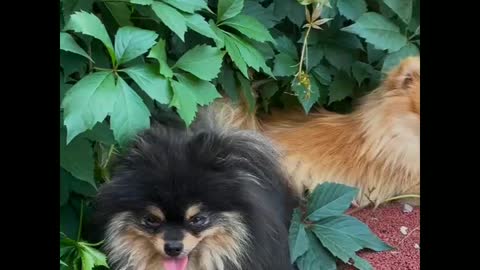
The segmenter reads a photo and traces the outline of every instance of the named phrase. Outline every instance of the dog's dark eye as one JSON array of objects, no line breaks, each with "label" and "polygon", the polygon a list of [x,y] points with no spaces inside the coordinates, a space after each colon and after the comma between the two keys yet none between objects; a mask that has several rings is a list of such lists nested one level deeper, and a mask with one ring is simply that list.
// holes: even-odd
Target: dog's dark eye
[{"label": "dog's dark eye", "polygon": [[159,227],[157,226],[161,225],[161,221],[158,217],[151,215],[147,215],[143,217],[143,220],[142,220],[145,225],[152,227]]},{"label": "dog's dark eye", "polygon": [[189,221],[190,225],[198,227],[199,226],[203,226],[207,224],[208,222],[208,218],[206,216],[200,215],[199,215],[192,217]]}]

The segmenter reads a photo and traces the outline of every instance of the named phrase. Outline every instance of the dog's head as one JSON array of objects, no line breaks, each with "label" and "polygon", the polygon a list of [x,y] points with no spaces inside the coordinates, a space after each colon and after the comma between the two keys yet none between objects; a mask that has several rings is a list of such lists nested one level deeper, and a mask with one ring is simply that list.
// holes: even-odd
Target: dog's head
[{"label": "dog's head", "polygon": [[[183,132],[160,128],[151,130],[142,135],[126,154],[120,158],[113,172],[113,180],[102,187],[97,198],[96,215],[105,230],[105,247],[111,264],[116,269],[150,269],[183,270],[190,266],[194,269],[215,269],[227,263],[236,264],[238,268],[252,239],[249,225],[255,216],[252,209],[266,207],[255,205],[265,200],[260,193],[268,186],[276,186],[265,179],[275,178],[274,154],[269,148],[265,148],[257,139],[242,135],[231,138],[212,133],[201,133],[193,136]],[[267,170],[261,166],[271,166]]]},{"label": "dog's head", "polygon": [[386,90],[387,90],[386,94],[390,94],[393,93],[399,96],[404,96],[408,97],[411,103],[411,111],[417,114],[420,114],[420,57],[410,57],[405,59],[388,74],[386,79],[383,84]]}]

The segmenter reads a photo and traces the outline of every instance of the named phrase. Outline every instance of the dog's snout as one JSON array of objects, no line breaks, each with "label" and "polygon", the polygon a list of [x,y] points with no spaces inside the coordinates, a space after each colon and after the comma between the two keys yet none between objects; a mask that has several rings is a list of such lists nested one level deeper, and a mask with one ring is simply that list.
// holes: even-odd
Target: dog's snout
[{"label": "dog's snout", "polygon": [[181,254],[183,250],[183,243],[179,241],[168,241],[170,242],[166,242],[164,246],[164,250],[166,254],[173,257],[177,256]]}]

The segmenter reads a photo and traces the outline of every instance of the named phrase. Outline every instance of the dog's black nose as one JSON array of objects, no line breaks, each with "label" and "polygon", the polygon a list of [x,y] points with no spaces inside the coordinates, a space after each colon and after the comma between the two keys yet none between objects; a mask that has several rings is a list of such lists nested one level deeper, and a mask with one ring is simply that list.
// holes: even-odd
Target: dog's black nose
[{"label": "dog's black nose", "polygon": [[167,255],[174,257],[180,255],[183,249],[183,243],[179,241],[173,241],[169,242],[166,242],[164,246],[164,250]]}]

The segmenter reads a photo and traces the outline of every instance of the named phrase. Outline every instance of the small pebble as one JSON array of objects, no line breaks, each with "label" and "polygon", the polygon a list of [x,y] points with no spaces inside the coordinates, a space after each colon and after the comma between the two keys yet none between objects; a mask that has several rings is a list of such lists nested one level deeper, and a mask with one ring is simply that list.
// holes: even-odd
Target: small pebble
[{"label": "small pebble", "polygon": [[415,243],[414,246],[415,249],[420,249],[420,246],[419,245]]},{"label": "small pebble", "polygon": [[403,235],[407,235],[408,231],[408,228],[404,226],[402,226],[400,227],[400,231]]},{"label": "small pebble", "polygon": [[413,211],[413,207],[412,206],[408,204],[404,204],[403,211],[405,213],[409,213]]}]

